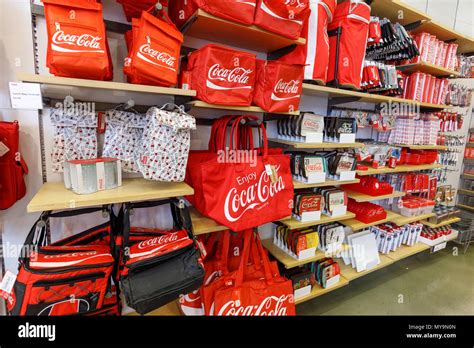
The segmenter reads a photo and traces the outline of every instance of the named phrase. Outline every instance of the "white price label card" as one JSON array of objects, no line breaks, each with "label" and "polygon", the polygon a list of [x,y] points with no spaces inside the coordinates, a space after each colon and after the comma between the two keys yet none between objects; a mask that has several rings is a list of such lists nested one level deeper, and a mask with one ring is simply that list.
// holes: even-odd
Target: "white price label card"
[{"label": "white price label card", "polygon": [[0,285],[0,294],[1,294],[3,298],[7,298],[8,296],[11,292],[15,283],[16,279],[16,275],[9,271],[6,271],[6,272]]},{"label": "white price label card", "polygon": [[443,242],[443,243],[438,244],[432,247],[431,253],[432,253],[436,252],[445,248],[447,244],[447,242]]},{"label": "white price label card", "polygon": [[29,109],[34,110],[43,109],[42,96],[41,91],[40,84],[33,83],[9,82],[10,96],[12,108],[17,109]]}]

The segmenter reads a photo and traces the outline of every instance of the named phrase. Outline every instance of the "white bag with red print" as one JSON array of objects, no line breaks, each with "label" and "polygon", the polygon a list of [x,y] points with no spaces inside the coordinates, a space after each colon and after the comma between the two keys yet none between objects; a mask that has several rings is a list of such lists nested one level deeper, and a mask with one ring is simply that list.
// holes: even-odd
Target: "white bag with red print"
[{"label": "white bag with red print", "polygon": [[190,146],[190,130],[196,130],[196,122],[194,117],[186,113],[174,104],[175,109],[171,112],[153,107],[148,110],[147,117],[149,120],[143,134],[143,141],[141,149],[139,166],[142,174],[145,179],[160,181],[175,182],[179,182],[184,181]]}]

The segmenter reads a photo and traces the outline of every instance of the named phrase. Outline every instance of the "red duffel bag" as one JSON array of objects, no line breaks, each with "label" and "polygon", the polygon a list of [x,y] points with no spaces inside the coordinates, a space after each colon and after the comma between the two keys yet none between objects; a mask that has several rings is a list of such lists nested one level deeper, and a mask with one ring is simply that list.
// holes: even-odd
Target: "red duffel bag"
[{"label": "red duffel bag", "polygon": [[212,44],[209,44],[189,54],[187,72],[190,83],[190,88],[197,91],[197,98],[211,104],[246,106],[251,106],[255,80],[256,56],[246,52],[234,50],[229,48]]},{"label": "red duffel bag", "polygon": [[350,0],[339,4],[338,3],[333,20],[328,26],[330,51],[328,73],[328,83],[343,87],[355,89],[360,89],[364,59],[365,55],[370,19],[370,6],[360,0]]},{"label": "red duffel bag", "polygon": [[0,124],[0,210],[6,209],[12,206],[15,202],[23,197],[26,193],[26,188],[23,176],[28,173],[28,168],[20,153],[18,152],[19,140],[19,125],[17,121],[11,122],[6,122],[2,121]]},{"label": "red duffel bag", "polygon": [[81,0],[71,2],[66,0],[42,0],[44,4],[48,36],[47,65],[51,73],[57,76],[98,80],[110,80],[113,76],[113,71],[102,14],[102,5],[93,1]]},{"label": "red duffel bag", "polygon": [[305,64],[304,75],[304,80],[313,80],[320,84],[326,83],[329,60],[329,40],[327,30],[328,25],[332,20],[335,9],[337,4],[336,0],[310,0],[310,4],[311,14],[304,24],[301,36],[306,39],[306,45],[299,45],[291,52],[278,59],[282,61],[295,64]]},{"label": "red duffel bag", "polygon": [[257,60],[256,78],[255,89],[253,99],[253,103],[268,112],[292,112],[298,110],[301,97],[304,70],[304,66],[285,63],[278,61],[271,61]]},{"label": "red duffel bag", "polygon": [[[219,150],[215,153],[200,151],[196,153],[190,153],[185,181],[194,188],[195,196],[190,198],[198,211],[234,231],[239,231],[257,226],[289,216],[291,212],[293,203],[293,184],[288,155],[273,153],[269,153],[266,133],[264,125],[260,124],[259,128],[263,143],[262,151],[254,150],[250,138],[247,148],[238,147],[237,143],[246,144],[239,135],[242,120],[249,121],[258,121],[257,116],[245,115],[231,119],[230,144],[227,149],[225,137],[221,137],[218,144]],[[255,155],[252,161],[234,161],[226,160],[225,151],[241,149],[250,150],[244,153]],[[223,124],[223,132],[224,136],[227,124]],[[252,132],[246,132],[248,137],[252,136]]]},{"label": "red duffel bag", "polygon": [[297,39],[300,37],[304,22],[308,17],[310,13],[309,4],[309,0],[258,0],[258,4],[255,13],[255,17],[254,24],[264,29],[289,38],[292,39]]},{"label": "red duffel bag", "polygon": [[220,18],[246,25],[251,25],[254,19],[256,0],[172,0],[169,5],[169,14],[174,23],[180,28],[199,8],[210,14]]}]

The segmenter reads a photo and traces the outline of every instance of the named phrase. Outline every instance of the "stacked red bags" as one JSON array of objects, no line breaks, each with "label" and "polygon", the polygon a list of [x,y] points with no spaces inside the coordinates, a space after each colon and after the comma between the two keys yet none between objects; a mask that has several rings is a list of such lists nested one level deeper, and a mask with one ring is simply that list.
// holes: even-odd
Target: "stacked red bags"
[{"label": "stacked red bags", "polygon": [[[203,214],[235,231],[239,231],[261,225],[291,215],[293,200],[293,183],[289,165],[290,161],[289,157],[274,149],[269,152],[265,128],[261,123],[259,127],[263,148],[255,149],[253,145],[252,125],[242,125],[242,122],[258,121],[257,116],[246,115],[242,116],[225,116],[215,121],[211,133],[208,151],[190,151],[185,181],[194,188],[195,194],[186,198]],[[227,155],[231,150],[234,155],[239,149],[244,155],[242,159],[233,161],[227,160]],[[228,126],[230,126],[230,139],[226,139]]]},{"label": "stacked red bags", "polygon": [[[203,315],[251,316],[264,315],[295,315],[295,308],[292,284],[290,280],[280,276],[276,262],[269,262],[268,253],[263,249],[258,234],[254,234],[252,230],[242,231],[237,237],[232,237],[229,230],[209,237],[206,243],[208,253],[204,262],[206,273],[205,280],[200,290],[194,294],[193,301],[194,310],[189,312],[189,303],[185,295],[181,300],[181,307],[185,313]],[[216,244],[218,248],[213,248]]]},{"label": "stacked red bags", "polygon": [[[334,85],[355,89],[360,89],[361,79],[369,28],[370,18],[370,6],[359,0],[350,0],[337,5],[333,21],[328,25],[328,32],[331,32],[329,41],[330,49],[328,75],[328,81]],[[338,57],[336,62],[336,56]]]},{"label": "stacked red bags", "polygon": [[437,104],[444,104],[448,90],[448,80],[445,78],[437,78],[429,74],[418,72],[412,74],[405,77],[404,85],[405,87],[403,95],[404,99],[411,99],[416,101]]},{"label": "stacked red bags", "polygon": [[321,84],[326,83],[329,60],[329,40],[327,30],[327,26],[332,20],[335,9],[337,4],[336,0],[310,0],[310,6],[311,14],[304,24],[302,32],[302,37],[306,39],[306,44],[298,46],[291,52],[283,56],[279,60],[295,64],[301,64],[305,65],[304,75],[304,79],[309,80],[313,80]]},{"label": "stacked red bags", "polygon": [[169,87],[177,84],[179,57],[183,36],[169,20],[165,13],[162,10],[163,17],[167,22],[156,17],[147,12],[142,12],[141,19],[132,19],[132,32],[126,33],[127,45],[129,48],[129,56],[125,59],[124,72],[128,77],[129,82],[139,84],[165,86]]},{"label": "stacked red bags", "polygon": [[52,74],[57,76],[101,80],[111,80],[113,76],[113,69],[108,46],[105,28],[102,16],[102,5],[94,1],[78,0],[73,2],[65,0],[43,0],[47,25],[48,40],[47,55],[47,66]]},{"label": "stacked red bags", "polygon": [[256,79],[255,89],[253,99],[254,104],[269,112],[292,112],[298,110],[301,97],[304,69],[303,65],[297,65],[289,64],[277,61],[269,61],[257,60]]}]

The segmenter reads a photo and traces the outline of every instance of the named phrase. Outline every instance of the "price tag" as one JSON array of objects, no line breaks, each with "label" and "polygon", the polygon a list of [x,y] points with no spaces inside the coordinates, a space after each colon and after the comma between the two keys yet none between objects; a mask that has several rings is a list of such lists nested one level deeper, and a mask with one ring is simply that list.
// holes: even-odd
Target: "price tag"
[{"label": "price tag", "polygon": [[447,244],[447,242],[443,242],[443,243],[438,244],[432,247],[431,252],[432,253],[434,253],[445,248]]},{"label": "price tag", "polygon": [[41,91],[40,84],[33,83],[9,82],[10,96],[12,108],[17,109],[29,109],[34,110],[43,109],[42,96]]},{"label": "price tag", "polygon": [[2,281],[0,285],[0,296],[4,298],[5,299],[7,299],[9,295],[10,295],[16,280],[16,275],[7,270]]}]

